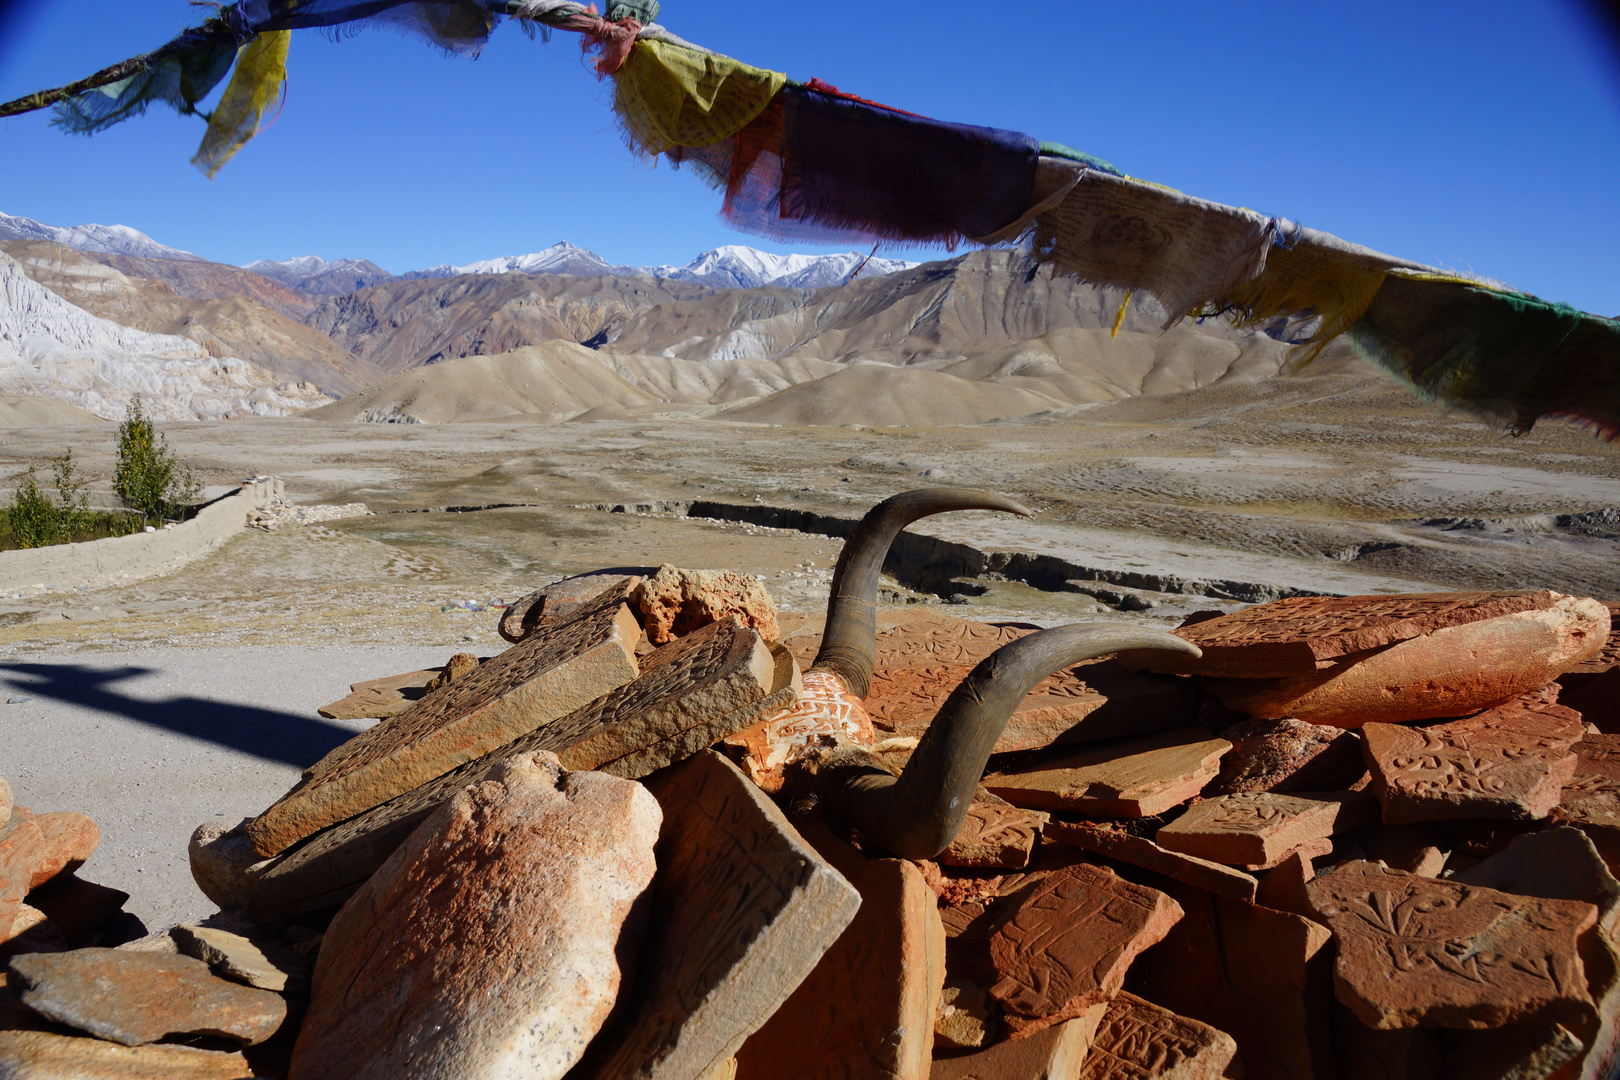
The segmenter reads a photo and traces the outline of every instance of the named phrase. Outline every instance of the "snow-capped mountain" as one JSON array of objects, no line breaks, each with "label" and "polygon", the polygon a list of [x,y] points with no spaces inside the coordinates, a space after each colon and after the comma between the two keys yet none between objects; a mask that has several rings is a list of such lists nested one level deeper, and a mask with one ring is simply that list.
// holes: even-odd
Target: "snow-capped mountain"
[{"label": "snow-capped mountain", "polygon": [[138,393],[154,419],[210,419],[243,414],[279,416],[326,403],[329,399],[307,383],[282,383],[258,365],[236,358],[211,356],[205,347],[187,338],[137,330],[90,314],[30,279],[14,259],[0,251],[0,393],[62,400],[109,420],[123,416],[129,399]]},{"label": "snow-capped mountain", "polygon": [[[729,245],[710,250],[681,266],[666,265],[633,267],[614,265],[592,251],[564,241],[536,253],[490,259],[459,266],[443,265],[402,274],[403,278],[439,278],[473,274],[496,274],[514,272],[584,276],[625,276],[642,275],[693,282],[715,288],[753,288],[766,286],[816,288],[843,283],[865,257],[856,251],[826,255],[778,255],[739,245]],[[862,276],[882,276],[918,264],[873,257],[861,269]]]},{"label": "snow-capped mountain", "polygon": [[338,296],[347,294],[368,286],[396,279],[394,275],[366,259],[343,259],[328,261],[315,256],[302,256],[280,261],[260,260],[247,264],[242,268],[309,293]]},{"label": "snow-capped mountain", "polygon": [[163,245],[135,229],[121,225],[106,226],[97,224],[63,227],[47,225],[29,218],[0,213],[0,240],[39,240],[55,242],[78,250],[141,257],[203,262],[207,260],[195,254]]}]

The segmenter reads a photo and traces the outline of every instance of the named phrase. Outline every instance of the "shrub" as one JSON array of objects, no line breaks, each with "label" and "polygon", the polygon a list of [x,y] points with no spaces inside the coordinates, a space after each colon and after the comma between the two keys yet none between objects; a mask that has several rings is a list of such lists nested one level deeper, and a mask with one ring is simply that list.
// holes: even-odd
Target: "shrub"
[{"label": "shrub", "polygon": [[7,516],[13,543],[18,547],[25,548],[43,547],[59,542],[61,529],[59,509],[43,494],[38,484],[35,466],[30,466],[7,508]]},{"label": "shrub", "polygon": [[199,497],[199,489],[190,469],[177,461],[169,450],[165,437],[156,431],[154,424],[144,413],[139,395],[131,400],[119,430],[117,463],[114,480],[114,490],[124,505],[140,514],[144,520],[181,517],[186,505]]},{"label": "shrub", "polygon": [[39,486],[36,467],[29,467],[6,509],[0,534],[0,548],[32,548],[128,535],[142,527],[133,514],[93,512],[83,488],[87,485],[77,479],[72,450],[52,462],[57,501],[51,500]]}]

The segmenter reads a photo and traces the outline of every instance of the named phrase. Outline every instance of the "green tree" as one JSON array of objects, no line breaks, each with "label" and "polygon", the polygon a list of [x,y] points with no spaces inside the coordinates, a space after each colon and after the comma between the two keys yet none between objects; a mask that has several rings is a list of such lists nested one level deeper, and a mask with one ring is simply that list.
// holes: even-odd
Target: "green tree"
[{"label": "green tree", "polygon": [[94,517],[89,506],[89,496],[83,490],[88,483],[77,480],[71,447],[62,457],[53,461],[54,484],[59,498],[57,506],[61,542],[71,542],[92,529]]},{"label": "green tree", "polygon": [[59,542],[61,530],[60,515],[57,508],[39,488],[35,466],[30,466],[7,508],[7,515],[13,541],[20,548],[44,547]]},{"label": "green tree", "polygon": [[145,415],[139,395],[131,399],[119,431],[117,464],[114,479],[114,490],[124,505],[140,514],[144,520],[180,517],[186,504],[199,498],[199,489],[190,469],[174,458],[163,435],[157,432],[151,419]]}]

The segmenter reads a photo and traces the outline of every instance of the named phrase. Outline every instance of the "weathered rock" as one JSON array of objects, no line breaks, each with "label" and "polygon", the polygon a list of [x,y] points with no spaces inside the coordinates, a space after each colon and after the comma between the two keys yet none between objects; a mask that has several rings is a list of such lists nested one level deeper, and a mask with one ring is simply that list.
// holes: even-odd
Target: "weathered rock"
[{"label": "weathered rock", "polygon": [[541,726],[504,747],[327,830],[264,867],[251,869],[255,906],[272,912],[297,912],[340,904],[427,816],[466,786],[482,781],[506,759],[540,751],[556,753],[565,768],[599,770],[631,780],[690,756],[763,715],[791,704],[799,692],[797,667],[784,649],[772,654],[754,633],[730,620],[705,627],[659,650],[639,678],[567,716]]},{"label": "weathered rock", "polygon": [[1174,821],[1160,829],[1155,838],[1160,847],[1233,866],[1269,867],[1314,841],[1367,824],[1378,817],[1378,802],[1365,793],[1287,795],[1259,791],[1201,800]]},{"label": "weathered rock", "polygon": [[1592,1016],[1580,1022],[1565,1022],[1583,1046],[1586,1058],[1579,1075],[1585,1080],[1602,1080],[1620,1063],[1620,886],[1588,838],[1577,829],[1561,827],[1524,835],[1500,852],[1453,876],[1454,881],[1526,896],[1593,903],[1599,911],[1596,924],[1580,937],[1579,952],[1587,985],[1596,1007]]},{"label": "weathered rock", "polygon": [[1082,1080],[1221,1080],[1238,1051],[1232,1037],[1204,1023],[1172,1013],[1124,991],[1109,1003],[1079,1075]]},{"label": "weathered rock", "polygon": [[982,786],[1016,806],[1045,810],[1064,810],[1105,817],[1142,817],[1156,815],[1194,796],[1217,772],[1220,758],[1232,745],[1199,729],[1178,728],[1098,749],[1090,750],[986,777]]},{"label": "weathered rock", "polygon": [[1434,1028],[1379,1030],[1366,1027],[1341,1007],[1336,1018],[1334,1049],[1340,1065],[1340,1077],[1377,1077],[1381,1080],[1553,1080],[1568,1080],[1576,1074],[1570,1063],[1581,1054],[1581,1042],[1561,1025],[1546,1023],[1519,1024],[1484,1030],[1453,1030]]},{"label": "weathered rock", "polygon": [[131,1047],[178,1035],[213,1035],[252,1045],[264,1041],[276,1032],[288,1014],[285,1001],[278,995],[215,978],[204,964],[190,958],[98,948],[86,948],[63,953],[19,955],[8,960],[8,976],[21,990],[22,1003],[49,1019]]},{"label": "weathered rock", "polygon": [[996,926],[990,937],[990,954],[999,979],[988,990],[1003,1006],[1004,1020],[1015,1038],[1026,1036],[1057,1022],[1071,1018],[1118,993],[1131,963],[1141,951],[1161,940],[1183,913],[1167,894],[1126,881],[1106,868],[1081,863],[1049,875],[1029,890]]},{"label": "weathered rock", "polygon": [[284,945],[268,932],[244,935],[213,927],[181,924],[172,928],[170,932],[181,952],[205,963],[217,974],[262,989],[279,992],[302,993],[308,989],[311,964],[308,958]]},{"label": "weathered rock", "polygon": [[479,658],[468,653],[462,652],[451,656],[443,668],[423,688],[424,695],[432,693],[477,670],[480,663]]},{"label": "weathered rock", "polygon": [[0,826],[7,824],[10,820],[13,802],[13,794],[8,782],[0,776]]},{"label": "weathered rock", "polygon": [[995,1022],[992,1002],[984,988],[966,979],[948,979],[943,987],[934,1026],[937,1047],[978,1048],[992,1042],[991,1031]]},{"label": "weathered rock", "polygon": [[15,812],[5,825],[0,825],[0,926],[9,926],[32,885],[36,870],[42,861],[45,844],[44,836],[32,819],[32,815]]},{"label": "weathered rock", "polygon": [[29,894],[28,902],[45,914],[60,931],[68,944],[77,947],[95,944],[105,926],[118,914],[129,897],[127,893],[78,878],[74,873],[61,873]]},{"label": "weathered rock", "polygon": [[856,890],[802,839],[780,810],[729,762],[712,751],[705,751],[648,779],[664,813],[650,928],[633,992],[618,1023],[600,1038],[580,1070],[582,1078],[668,1080],[703,1075],[724,1065],[816,966],[852,920],[862,901]]},{"label": "weathered rock", "polygon": [[956,838],[936,859],[940,864],[964,867],[1018,868],[1026,865],[1049,815],[1040,812],[1020,809],[981,788],[977,792]]},{"label": "weathered rock", "polygon": [[640,672],[633,652],[641,630],[623,600],[623,587],[606,593],[573,620],[537,634],[493,658],[471,674],[351,739],[309,768],[301,782],[245,828],[259,855],[269,857],[323,828],[368,810],[574,712],[635,678]]},{"label": "weathered rock", "polygon": [[1106,825],[1083,823],[1050,822],[1043,828],[1043,836],[1099,855],[1136,866],[1207,891],[1246,902],[1255,902],[1257,882],[1254,876],[1226,865],[1167,849],[1151,840]]},{"label": "weathered rock", "polygon": [[729,571],[680,569],[664,563],[652,576],[642,579],[631,594],[631,601],[640,613],[649,641],[661,645],[710,623],[735,616],[767,641],[777,641],[780,635],[774,604],[761,582],[753,576]]},{"label": "weathered rock", "polygon": [[1382,862],[1389,867],[1427,877],[1437,877],[1445,867],[1450,851],[1441,848],[1442,839],[1437,833],[1422,826],[1412,825],[1380,825],[1357,834],[1367,860]]},{"label": "weathered rock", "polygon": [[1430,718],[1462,716],[1539,688],[1601,649],[1609,633],[1609,610],[1593,599],[1560,597],[1549,607],[1450,627],[1391,645],[1358,658],[1354,656],[1315,673],[1281,678],[1206,678],[1200,684],[1229,708],[1258,719],[1290,717],[1306,722],[1354,728],[1370,722],[1399,723]]},{"label": "weathered rock", "polygon": [[1482,1028],[1529,1021],[1580,1022],[1593,1008],[1577,952],[1578,938],[1596,922],[1597,910],[1591,903],[1523,897],[1445,880],[1420,877],[1374,863],[1351,862],[1305,885],[1315,916],[1332,928],[1338,950],[1335,971],[1336,994],[1367,1026],[1381,1028],[1423,1026]]},{"label": "weathered rock", "polygon": [[431,668],[351,684],[349,695],[321,707],[317,710],[319,715],[331,719],[387,719],[404,711],[425,696],[428,684],[441,674],[443,669]]},{"label": "weathered rock", "polygon": [[632,588],[641,577],[655,571],[649,567],[602,570],[563,579],[525,596],[506,609],[498,622],[498,632],[509,642],[518,643],[537,629],[558,624],[574,617],[584,606],[610,588],[626,584]]},{"label": "weathered rock", "polygon": [[241,1053],[232,1053],[166,1045],[126,1047],[98,1039],[67,1036],[40,1031],[0,1031],[0,1076],[22,1080],[228,1080],[242,1080],[255,1074]]},{"label": "weathered rock", "polygon": [[1557,806],[1565,783],[1572,778],[1578,761],[1570,749],[1584,734],[1578,713],[1561,706],[1532,704],[1516,700],[1467,718],[1423,728],[1371,723],[1362,728],[1363,748],[1385,821],[1391,824],[1466,818],[1541,819]]},{"label": "weathered rock", "polygon": [[314,975],[309,1009],[294,1050],[291,1073],[301,1079],[513,1075],[560,1078],[577,1061],[615,1003],[623,965],[636,955],[645,925],[644,895],[654,874],[654,846],[661,817],[657,802],[641,785],[591,772],[565,772],[552,754],[536,754],[508,760],[489,779],[464,791],[430,817],[339,912],[325,935]]},{"label": "weathered rock", "polygon": [[1203,791],[1207,797],[1248,792],[1328,791],[1346,789],[1366,772],[1357,735],[1343,728],[1305,723],[1294,719],[1261,719],[1244,721],[1221,731],[1220,735],[1234,746],[1222,759],[1220,775]]},{"label": "weathered rock", "polygon": [[1563,821],[1620,829],[1620,735],[1587,733],[1571,747],[1576,760],[1573,775],[1564,785],[1553,816]]},{"label": "weathered rock", "polygon": [[1260,878],[1254,902],[1260,906],[1310,919],[1318,918],[1308,899],[1305,885],[1316,877],[1312,861],[1297,851],[1260,877]]},{"label": "weathered rock", "polygon": [[1130,976],[1134,992],[1180,1015],[1206,1023],[1234,1037],[1246,1080],[1329,1080],[1333,1076],[1331,1034],[1333,992],[1329,930],[1318,922],[1209,894],[1177,882],[1166,887],[1185,914],[1161,942],[1141,955]]},{"label": "weathered rock", "polygon": [[222,909],[243,909],[255,901],[256,889],[250,871],[265,861],[246,834],[245,827],[249,819],[243,819],[234,825],[221,822],[208,822],[196,827],[188,843],[188,859],[193,878],[201,892]]},{"label": "weathered rock", "polygon": [[75,869],[88,859],[99,844],[100,834],[95,822],[86,815],[71,810],[34,815],[33,821],[42,834],[43,848],[32,878],[32,887],[39,887],[60,873]]},{"label": "weathered rock", "polygon": [[929,1080],[1075,1080],[1079,1077],[1094,1037],[1108,1007],[1106,1003],[1099,1003],[1075,1018],[1044,1029],[1025,1039],[998,1043],[975,1054],[934,1061]]},{"label": "weathered rock", "polygon": [[67,938],[43,911],[27,903],[16,906],[9,928],[0,927],[0,957],[31,953],[53,953],[66,951],[69,947]]},{"label": "weathered rock", "polygon": [[737,1055],[739,1080],[774,1080],[855,1075],[894,1080],[921,1080],[929,1075],[935,1020],[945,972],[944,934],[934,895],[915,865],[902,859],[877,859],[852,868],[851,883],[860,891],[861,907],[844,932],[789,998],[743,1045]]},{"label": "weathered rock", "polygon": [[1551,608],[1561,595],[1542,590],[1538,592],[1471,592],[1338,597],[1295,597],[1275,601],[1183,626],[1174,632],[1202,649],[1201,658],[1151,651],[1134,651],[1121,654],[1122,661],[1137,669],[1170,673],[1255,678],[1308,674],[1352,656],[1454,627],[1494,618]]},{"label": "weathered rock", "polygon": [[875,732],[861,700],[848,690],[841,676],[826,670],[809,670],[802,675],[802,695],[797,702],[728,737],[725,741],[750,779],[766,791],[774,793],[783,787],[786,766],[804,759],[811,751],[841,743],[869,746],[875,741]]}]

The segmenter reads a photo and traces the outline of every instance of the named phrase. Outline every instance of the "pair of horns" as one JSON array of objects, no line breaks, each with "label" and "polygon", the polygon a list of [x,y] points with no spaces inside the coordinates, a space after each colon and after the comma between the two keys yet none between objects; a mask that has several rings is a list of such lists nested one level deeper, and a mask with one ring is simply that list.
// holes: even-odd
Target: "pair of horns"
[{"label": "pair of horns", "polygon": [[[932,858],[955,840],[994,747],[1019,702],[1047,675],[1087,660],[1127,649],[1158,649],[1200,656],[1198,647],[1169,633],[1144,628],[1101,624],[1074,624],[1041,631],[1005,645],[975,667],[944,703],[898,779],[866,753],[853,747],[829,754],[818,771],[818,786],[828,809],[894,854],[913,859]],[[837,672],[852,693],[864,698],[870,687],[876,656],[876,591],[880,572],[893,538],[906,526],[922,517],[953,510],[986,509],[1033,516],[1030,510],[1011,500],[985,491],[933,488],[901,493],[878,505],[862,519],[845,545],[834,573],[822,646],[811,668]]]}]

